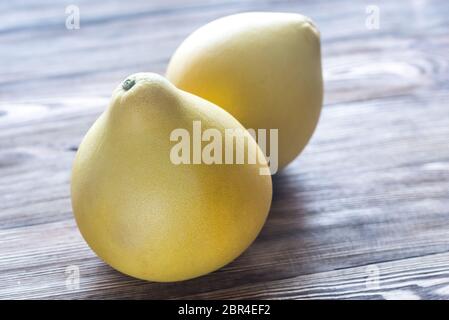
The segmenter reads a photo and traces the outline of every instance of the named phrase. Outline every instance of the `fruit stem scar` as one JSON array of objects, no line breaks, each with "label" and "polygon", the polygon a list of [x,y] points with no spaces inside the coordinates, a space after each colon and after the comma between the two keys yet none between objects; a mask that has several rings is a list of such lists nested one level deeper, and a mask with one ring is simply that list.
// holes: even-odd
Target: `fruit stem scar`
[{"label": "fruit stem scar", "polygon": [[123,82],[122,87],[125,91],[126,91],[133,87],[135,85],[136,81],[133,79],[127,79]]}]

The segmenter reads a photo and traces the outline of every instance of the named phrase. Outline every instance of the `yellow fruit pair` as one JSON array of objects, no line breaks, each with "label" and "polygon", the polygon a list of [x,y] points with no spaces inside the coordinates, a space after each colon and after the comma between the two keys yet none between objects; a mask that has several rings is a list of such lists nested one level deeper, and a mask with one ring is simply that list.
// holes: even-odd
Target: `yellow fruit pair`
[{"label": "yellow fruit pair", "polygon": [[[73,167],[72,182],[72,206],[79,229],[89,245],[102,259],[119,271],[138,278],[155,281],[178,281],[197,277],[216,270],[238,257],[254,240],[264,224],[271,204],[272,190],[271,176],[260,173],[269,168],[264,155],[254,139],[245,129],[279,129],[279,168],[284,167],[300,153],[310,138],[318,121],[322,100],[322,82],[319,34],[309,19],[297,14],[275,13],[245,13],[219,19],[197,30],[178,48],[169,65],[166,79],[155,74],[141,73],[129,76],[113,93],[111,104],[90,129],[80,145]],[[187,139],[195,144],[192,125],[199,122],[203,135],[199,145],[203,155],[214,135],[227,136],[229,130],[242,130],[247,156],[259,160],[253,163],[235,164],[178,163],[173,161],[173,142],[187,133]],[[236,144],[223,143],[211,153],[237,153]]]}]

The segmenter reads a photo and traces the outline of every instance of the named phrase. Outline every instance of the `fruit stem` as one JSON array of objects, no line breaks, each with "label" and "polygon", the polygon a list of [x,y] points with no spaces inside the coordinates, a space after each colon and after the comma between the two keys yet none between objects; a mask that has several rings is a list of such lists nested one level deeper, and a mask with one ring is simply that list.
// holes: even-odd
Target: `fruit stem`
[{"label": "fruit stem", "polygon": [[123,82],[122,87],[125,91],[127,91],[132,88],[135,84],[136,83],[134,79],[127,79]]}]

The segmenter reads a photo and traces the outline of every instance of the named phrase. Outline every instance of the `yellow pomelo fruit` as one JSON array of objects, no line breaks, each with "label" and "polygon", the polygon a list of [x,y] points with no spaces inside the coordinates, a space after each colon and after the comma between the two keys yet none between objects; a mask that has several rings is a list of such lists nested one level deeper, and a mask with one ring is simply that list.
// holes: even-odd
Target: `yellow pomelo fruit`
[{"label": "yellow pomelo fruit", "polygon": [[213,271],[227,264],[241,254],[256,237],[265,222],[270,206],[272,194],[271,176],[260,174],[259,169],[267,169],[267,164],[260,149],[245,129],[247,149],[264,159],[254,164],[175,164],[171,161],[170,154],[175,143],[169,139],[174,129],[184,128],[192,134],[192,121],[201,121],[202,129],[214,128],[222,133],[229,128],[243,128],[241,124],[224,110],[205,100],[178,89],[163,77],[149,73],[133,74],[114,91],[110,105],[94,124],[81,143],[74,162],[72,176],[72,205],[77,224],[83,236],[92,249],[106,262],[119,271],[137,278],[155,281],[177,281],[197,277]]},{"label": "yellow pomelo fruit", "polygon": [[286,13],[252,12],[233,15],[216,20],[198,29],[181,44],[170,61],[167,72],[167,78],[178,88],[190,92],[216,104],[229,112],[247,128],[279,129],[279,169],[285,166],[301,152],[309,140],[317,124],[322,104],[323,91],[319,32],[309,18],[298,14]]}]

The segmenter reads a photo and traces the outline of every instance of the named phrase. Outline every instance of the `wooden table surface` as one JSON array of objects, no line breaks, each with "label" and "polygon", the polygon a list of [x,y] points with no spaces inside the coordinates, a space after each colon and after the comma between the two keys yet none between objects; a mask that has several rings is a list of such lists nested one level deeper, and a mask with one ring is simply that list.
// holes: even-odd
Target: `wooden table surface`
[{"label": "wooden table surface", "polygon": [[[264,1],[222,0],[118,1],[82,0],[74,2],[80,9],[80,29],[70,30],[65,26],[69,1],[0,1],[0,299],[62,299],[99,298],[105,299],[258,298],[417,299],[449,299],[449,1]],[[239,258],[221,270],[193,280],[168,284],[140,281],[118,273],[97,258],[80,236],[72,215],[69,188],[71,164],[80,140],[105,107],[115,86],[129,74],[141,71],[164,73],[169,57],[184,38],[198,27],[216,18],[238,12],[254,10],[300,12],[313,18],[321,30],[325,85],[325,104],[317,131],[303,154],[285,170],[274,177],[274,197],[268,221],[254,244]],[[367,5],[376,5],[379,10],[379,29],[367,28]],[[79,286],[75,277],[79,270]]]}]

